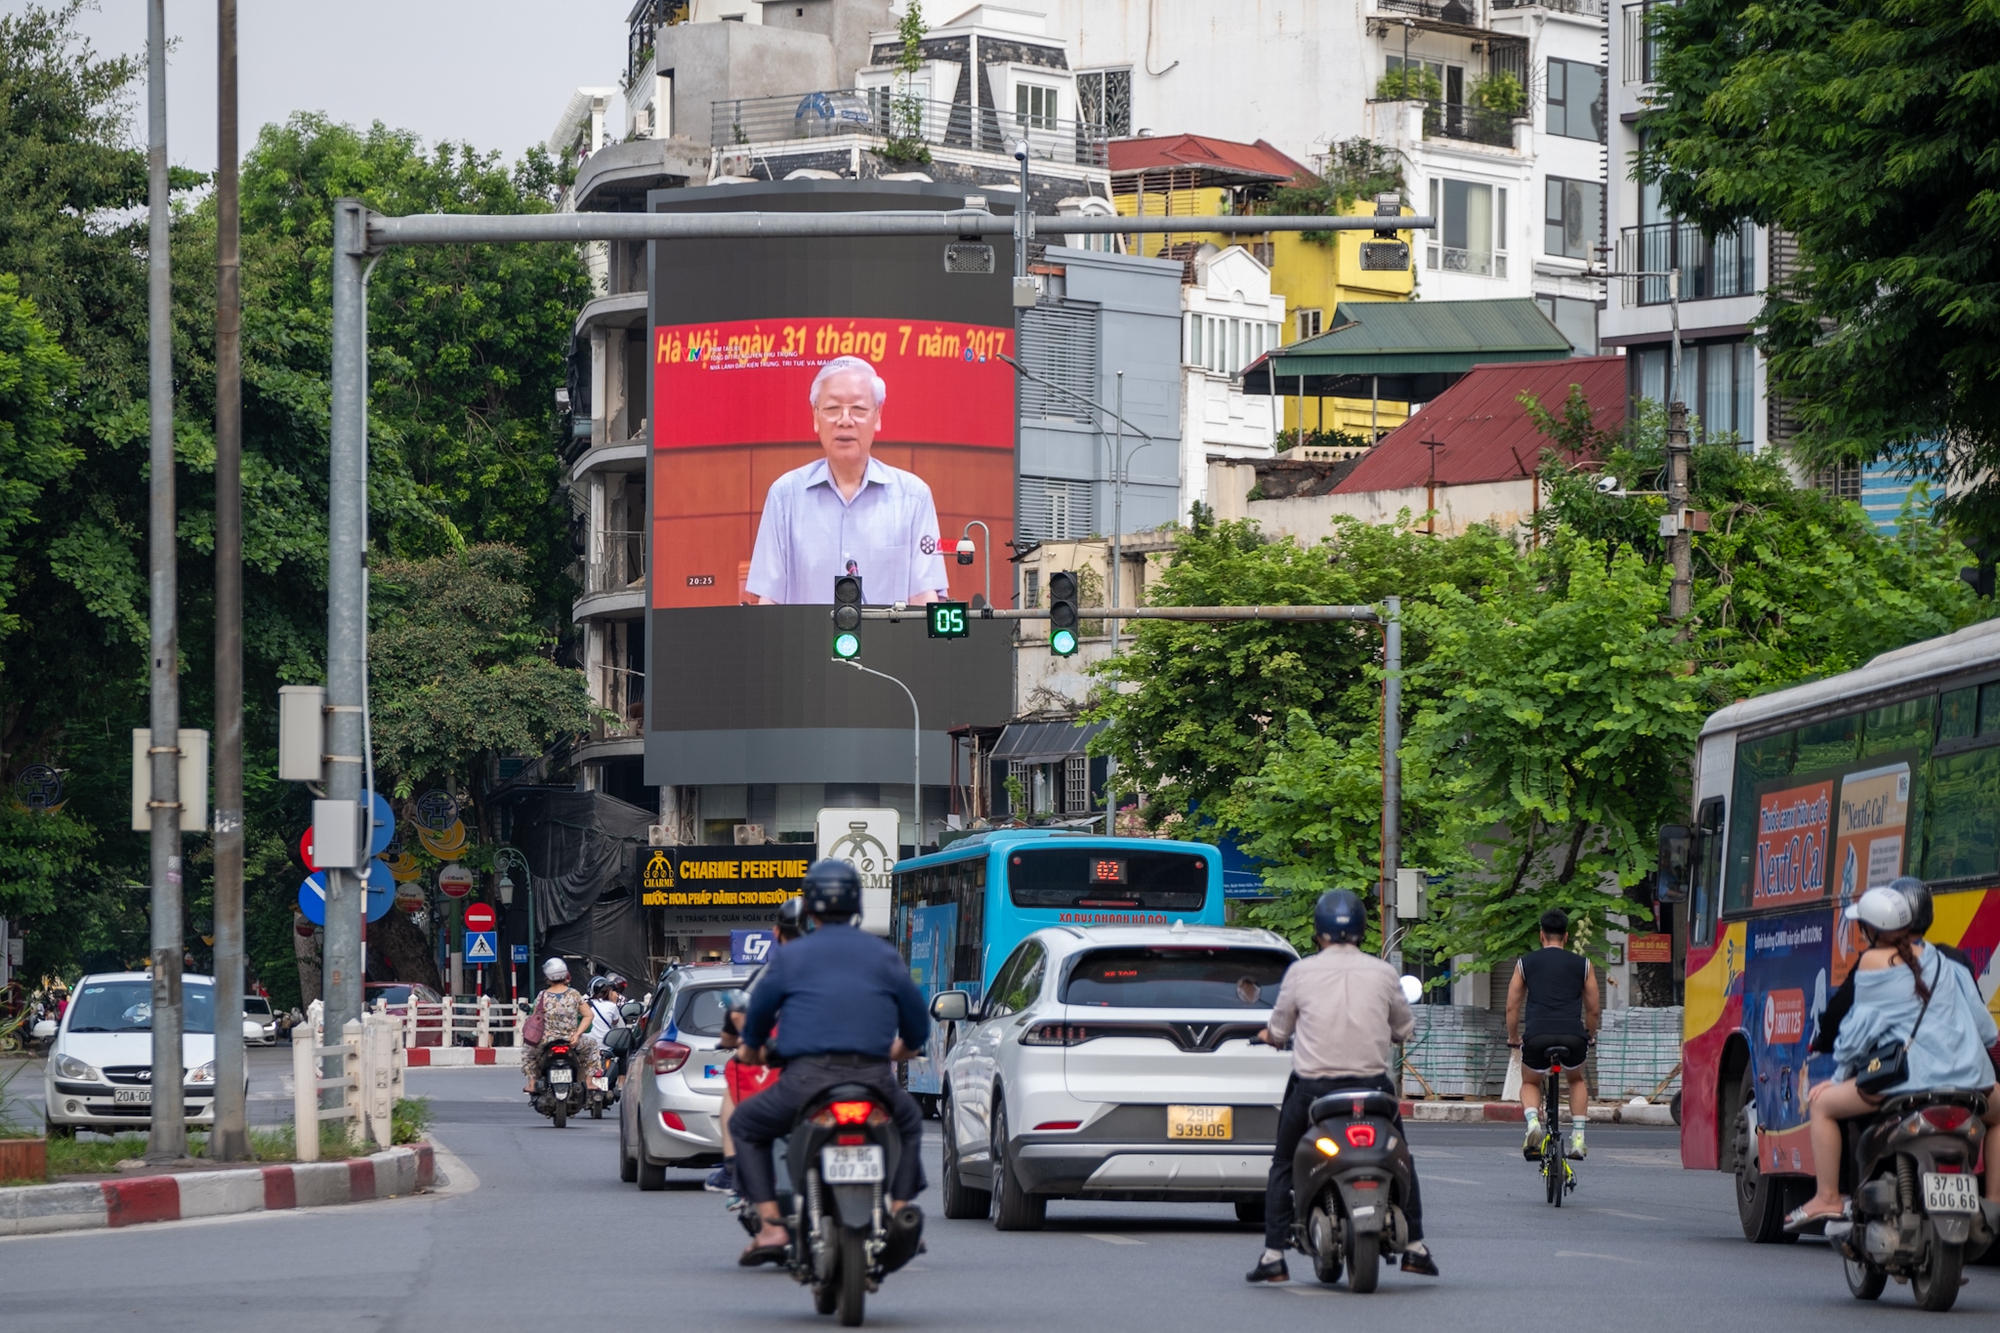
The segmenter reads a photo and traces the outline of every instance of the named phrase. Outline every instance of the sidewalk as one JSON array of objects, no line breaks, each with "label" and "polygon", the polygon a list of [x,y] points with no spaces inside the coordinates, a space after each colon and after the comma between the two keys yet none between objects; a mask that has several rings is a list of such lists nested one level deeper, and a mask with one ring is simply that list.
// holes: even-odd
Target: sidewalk
[{"label": "sidewalk", "polygon": [[[1406,1121],[1429,1122],[1524,1122],[1524,1108],[1517,1102],[1479,1101],[1406,1101],[1401,1102],[1402,1116]],[[1674,1124],[1669,1106],[1661,1104],[1622,1104],[1600,1103],[1589,1106],[1589,1122],[1594,1123],[1615,1123],[1656,1126],[1670,1126]]]},{"label": "sidewalk", "polygon": [[0,1189],[0,1236],[119,1227],[211,1216],[343,1204],[408,1195],[428,1189],[435,1183],[434,1153],[430,1144],[415,1144],[343,1161],[270,1165]]}]

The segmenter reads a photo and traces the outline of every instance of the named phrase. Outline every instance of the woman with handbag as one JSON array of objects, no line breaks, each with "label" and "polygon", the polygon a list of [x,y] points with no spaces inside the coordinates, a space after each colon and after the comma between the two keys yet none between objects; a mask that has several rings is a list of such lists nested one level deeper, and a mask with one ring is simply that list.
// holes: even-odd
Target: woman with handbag
[{"label": "woman with handbag", "polygon": [[535,1006],[522,1026],[522,1065],[525,1077],[524,1092],[533,1093],[545,1045],[550,1039],[570,1041],[586,1080],[596,1075],[598,1060],[598,1045],[588,1034],[590,1026],[589,1010],[582,994],[569,986],[570,974],[566,963],[560,958],[551,958],[544,964],[543,971],[547,986],[537,998]]},{"label": "woman with handbag", "polygon": [[[1855,966],[1854,1004],[1841,1024],[1833,1052],[1841,1077],[1810,1089],[1810,1134],[1818,1189],[1811,1199],[1787,1216],[1786,1230],[1799,1230],[1811,1223],[1846,1216],[1846,1203],[1839,1193],[1842,1141],[1840,1120],[1871,1113],[1888,1097],[1942,1087],[1987,1091],[1986,1124],[2000,1127],[2000,1102],[1994,1098],[1994,1071],[1985,1051],[2000,1035],[1970,973],[1922,939],[1909,898],[1891,887],[1870,888],[1844,915],[1859,926],[1867,946]],[[1986,1198],[2000,1200],[2000,1173],[1989,1152],[1985,1184]]]}]

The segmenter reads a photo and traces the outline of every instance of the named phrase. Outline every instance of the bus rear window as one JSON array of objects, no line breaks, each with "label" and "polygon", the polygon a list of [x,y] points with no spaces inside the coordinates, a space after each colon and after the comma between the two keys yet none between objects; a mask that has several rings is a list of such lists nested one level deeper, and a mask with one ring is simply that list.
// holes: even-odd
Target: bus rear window
[{"label": "bus rear window", "polygon": [[1129,947],[1091,950],[1072,965],[1061,999],[1066,1004],[1109,1007],[1235,1009],[1269,1008],[1275,1001],[1281,980],[1293,957],[1275,949],[1172,947]]},{"label": "bus rear window", "polygon": [[1021,908],[1111,908],[1196,912],[1206,904],[1209,875],[1207,858],[1197,853],[1124,848],[1050,847],[1018,849],[1009,855],[1006,871],[1012,905]]}]

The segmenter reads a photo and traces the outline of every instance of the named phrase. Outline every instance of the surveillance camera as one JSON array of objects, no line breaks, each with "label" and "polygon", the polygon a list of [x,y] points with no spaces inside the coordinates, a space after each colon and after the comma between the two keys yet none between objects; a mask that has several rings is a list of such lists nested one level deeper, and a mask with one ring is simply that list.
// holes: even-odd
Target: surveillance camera
[{"label": "surveillance camera", "polygon": [[1025,140],[1019,140],[1014,144],[1013,155],[1017,161],[1026,162],[1029,155],[1029,143]]},{"label": "surveillance camera", "polygon": [[1617,476],[1607,474],[1599,477],[1595,485],[1598,494],[1608,495],[1615,494],[1619,489],[1619,481]]},{"label": "surveillance camera", "polygon": [[971,565],[974,561],[976,549],[975,544],[970,538],[959,540],[955,547],[955,553],[956,563],[960,565]]}]

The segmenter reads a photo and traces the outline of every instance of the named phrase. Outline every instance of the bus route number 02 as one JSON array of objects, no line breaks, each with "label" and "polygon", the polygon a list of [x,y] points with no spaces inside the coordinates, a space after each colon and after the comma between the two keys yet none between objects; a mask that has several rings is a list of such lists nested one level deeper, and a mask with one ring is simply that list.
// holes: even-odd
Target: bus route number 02
[{"label": "bus route number 02", "polygon": [[969,633],[967,618],[967,604],[960,602],[932,602],[927,607],[927,624],[929,637],[951,639],[967,637]]}]

